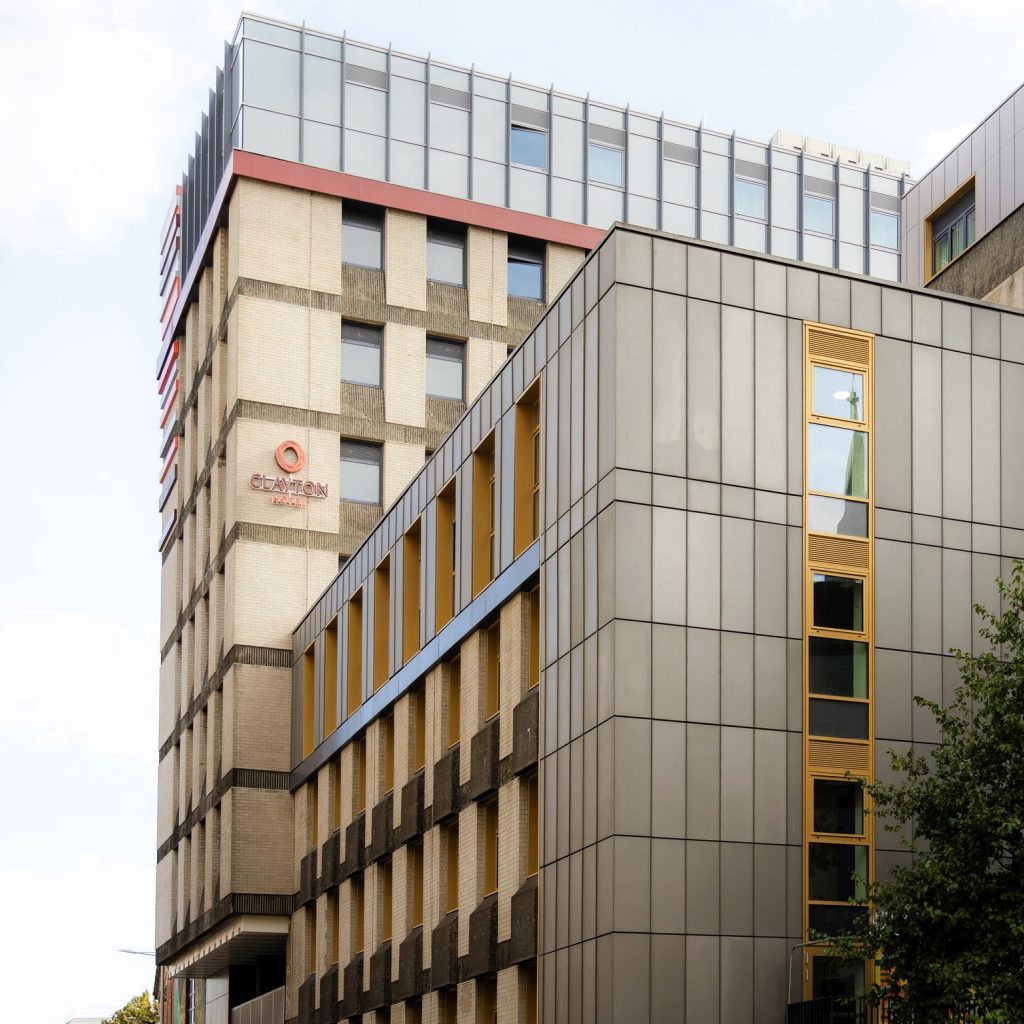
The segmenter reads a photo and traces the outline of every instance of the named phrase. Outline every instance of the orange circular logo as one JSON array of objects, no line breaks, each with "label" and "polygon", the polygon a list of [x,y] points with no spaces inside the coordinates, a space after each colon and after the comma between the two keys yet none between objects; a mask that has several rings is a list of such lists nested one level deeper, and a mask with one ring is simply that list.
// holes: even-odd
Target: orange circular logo
[{"label": "orange circular logo", "polygon": [[276,448],[275,458],[278,465],[285,473],[294,474],[300,472],[305,465],[306,457],[304,450],[298,443],[292,440],[285,440]]}]

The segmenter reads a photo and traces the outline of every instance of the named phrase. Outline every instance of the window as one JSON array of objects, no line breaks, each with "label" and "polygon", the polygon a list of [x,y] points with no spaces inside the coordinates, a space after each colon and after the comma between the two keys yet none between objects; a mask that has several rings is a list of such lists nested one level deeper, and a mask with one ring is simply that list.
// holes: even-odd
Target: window
[{"label": "window", "polygon": [[317,963],[316,907],[307,907],[305,914],[305,925],[307,941],[306,954],[306,969],[308,975],[316,972]]},{"label": "window", "polygon": [[390,713],[383,718],[381,726],[382,732],[384,767],[383,773],[384,795],[394,790],[395,758],[395,725],[394,714]]},{"label": "window", "polygon": [[516,407],[514,523],[514,552],[517,557],[540,535],[540,524],[541,441],[540,434],[540,394],[539,383],[535,382],[520,400]]},{"label": "window", "polygon": [[353,754],[354,758],[353,771],[355,776],[354,789],[354,809],[357,814],[366,809],[367,785],[366,739],[364,734],[356,740]]},{"label": "window", "polygon": [[588,150],[588,170],[589,180],[619,187],[623,186],[623,159],[624,155],[622,150],[590,142]]},{"label": "window", "polygon": [[807,474],[809,490],[841,496],[867,498],[868,441],[867,432],[812,423],[808,428],[808,461]]},{"label": "window", "polygon": [[319,802],[318,783],[315,778],[308,783],[306,792],[307,800],[307,824],[308,828],[307,837],[307,848],[311,850],[317,846],[319,831]]},{"label": "window", "polygon": [[447,703],[447,731],[448,747],[450,748],[459,742],[461,727],[461,664],[460,659],[456,658],[449,664]]},{"label": "window", "polygon": [[508,241],[508,292],[510,296],[540,301],[544,301],[544,245],[531,239],[524,239],[509,235]]},{"label": "window", "polygon": [[324,632],[324,723],[323,732],[325,739],[338,727],[338,621],[335,617]]},{"label": "window", "polygon": [[476,1014],[475,1018],[476,1024],[496,1024],[497,1018],[497,979],[493,977],[476,979]]},{"label": "window", "polygon": [[342,260],[346,264],[378,270],[382,267],[383,211],[379,208],[363,206],[346,202],[343,207],[342,222]]},{"label": "window", "polygon": [[734,186],[734,212],[738,215],[764,221],[766,214],[766,186],[761,183],[743,179],[736,179]]},{"label": "window", "polygon": [[899,217],[894,215],[872,210],[870,214],[870,241],[872,245],[893,249],[899,249]]},{"label": "window", "polygon": [[500,711],[500,623],[496,623],[487,630],[486,639],[487,648],[486,653],[486,684],[485,719],[490,719]]},{"label": "window", "polygon": [[381,917],[381,941],[389,941],[392,937],[392,927],[393,921],[392,906],[393,886],[392,863],[390,858],[380,862],[380,891],[379,898]]},{"label": "window", "polygon": [[438,495],[436,502],[435,573],[435,630],[439,631],[454,616],[456,591],[455,584],[457,519],[456,514],[456,484],[453,478]]},{"label": "window", "polygon": [[809,688],[811,693],[830,696],[866,699],[868,695],[868,646],[865,642],[823,637],[810,637],[809,642]]},{"label": "window", "polygon": [[966,190],[954,195],[946,207],[929,219],[928,224],[931,241],[931,273],[936,274],[974,243],[976,235],[976,219],[975,194],[972,180]]},{"label": "window", "polygon": [[444,857],[443,862],[445,870],[444,886],[445,898],[445,912],[450,912],[458,909],[459,903],[458,885],[459,881],[459,829],[457,821],[447,825],[442,826],[442,836],[444,851]]},{"label": "window", "polygon": [[414,703],[414,725],[413,760],[413,770],[417,771],[425,767],[426,726],[425,711],[425,693],[422,689],[411,695]]},{"label": "window", "polygon": [[538,776],[534,773],[523,784],[526,790],[526,838],[526,875],[531,876],[537,874],[539,870],[539,793]]},{"label": "window", "polygon": [[332,811],[333,815],[332,828],[333,831],[339,831],[341,823],[341,794],[342,790],[341,779],[341,766],[340,757],[333,762],[330,775],[332,788]]},{"label": "window", "polygon": [[363,504],[376,505],[381,504],[381,445],[351,440],[342,440],[341,449],[340,494],[341,500]]},{"label": "window", "polygon": [[340,931],[339,910],[339,902],[337,892],[327,895],[327,914],[329,919],[330,939],[330,964],[337,964],[339,960]]},{"label": "window", "polygon": [[354,955],[364,950],[365,929],[364,906],[364,891],[363,880],[360,876],[352,879],[351,883],[352,909],[352,948]]},{"label": "window", "polygon": [[863,579],[813,573],[813,626],[818,628],[864,632],[864,583]]},{"label": "window", "polygon": [[516,125],[511,125],[511,163],[543,169],[547,168],[547,132]]},{"label": "window", "polygon": [[813,828],[816,833],[824,833],[848,835],[864,835],[864,816],[863,785],[858,781],[846,781],[818,778],[813,780]]},{"label": "window", "polygon": [[342,326],[341,355],[341,381],[366,386],[381,387],[381,363],[383,331],[381,327],[343,321]]},{"label": "window", "polygon": [[403,663],[407,663],[418,652],[420,644],[420,624],[421,536],[420,523],[418,519],[405,534],[403,546]]},{"label": "window", "polygon": [[312,646],[304,652],[302,659],[303,709],[301,744],[302,758],[308,757],[313,751],[316,745],[315,724],[315,709],[316,699],[315,676],[315,658],[314,649]]},{"label": "window", "polygon": [[479,446],[473,456],[473,592],[474,598],[495,577],[495,534],[496,516],[495,487],[495,458],[494,435],[493,431]]},{"label": "window", "polygon": [[464,401],[464,375],[465,343],[428,336],[426,340],[426,394],[430,397]]},{"label": "window", "polygon": [[496,798],[489,801],[481,806],[481,813],[483,817],[483,892],[485,896],[497,891],[498,885],[498,802]]},{"label": "window", "polygon": [[348,606],[348,640],[346,673],[347,707],[347,714],[352,715],[359,707],[362,701],[362,588],[350,600]]},{"label": "window", "polygon": [[864,375],[859,372],[815,365],[812,369],[813,373],[813,415],[857,422],[864,422],[866,411],[864,397]]},{"label": "window", "polygon": [[868,740],[868,703],[828,699],[811,699],[809,701],[809,735],[835,738]]},{"label": "window", "polygon": [[803,198],[803,211],[804,229],[810,231],[828,235],[833,234],[833,204],[832,200],[805,194]]},{"label": "window", "polygon": [[458,1019],[457,1000],[457,990],[453,988],[443,990],[439,993],[440,1011],[440,1018],[441,1024],[457,1024]]},{"label": "window", "polygon": [[429,280],[461,286],[465,286],[466,226],[439,221],[427,220],[427,276]]},{"label": "window", "polygon": [[389,678],[390,618],[390,556],[386,556],[374,572],[374,615],[373,688],[375,692]]},{"label": "window", "polygon": [[537,1024],[538,1018],[538,999],[537,970],[535,961],[520,966],[519,970],[525,992],[526,1024]]},{"label": "window", "polygon": [[843,903],[850,899],[863,899],[865,895],[864,879],[867,874],[868,848],[862,845],[831,843],[809,843],[809,899]]},{"label": "window", "polygon": [[423,924],[424,889],[423,868],[423,860],[424,854],[422,842],[416,842],[408,847],[407,867],[408,871],[409,911],[410,928],[414,928]]}]

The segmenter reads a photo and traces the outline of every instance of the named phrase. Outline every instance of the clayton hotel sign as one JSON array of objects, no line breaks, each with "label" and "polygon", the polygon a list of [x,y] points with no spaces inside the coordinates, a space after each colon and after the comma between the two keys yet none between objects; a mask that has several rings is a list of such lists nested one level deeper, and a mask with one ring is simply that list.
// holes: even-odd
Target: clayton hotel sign
[{"label": "clayton hotel sign", "polygon": [[285,440],[276,448],[275,457],[277,464],[286,476],[252,473],[249,481],[251,489],[269,493],[272,504],[305,507],[309,498],[324,499],[328,497],[328,484],[296,477],[305,467],[306,455],[302,446],[292,440]]}]

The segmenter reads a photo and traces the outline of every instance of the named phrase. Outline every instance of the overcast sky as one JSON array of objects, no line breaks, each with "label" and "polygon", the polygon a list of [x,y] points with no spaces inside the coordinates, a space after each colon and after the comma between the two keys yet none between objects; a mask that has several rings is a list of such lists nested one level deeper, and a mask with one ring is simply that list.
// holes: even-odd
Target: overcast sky
[{"label": "overcast sky", "polygon": [[[117,953],[117,949],[153,950],[158,646],[157,406],[154,377],[158,232],[239,8],[222,0],[84,2],[0,0],[0,104],[4,127],[0,164],[0,481],[0,884],[5,910],[0,940],[5,1020],[61,1024],[73,1016],[108,1013],[153,982],[153,959]],[[1017,0],[774,0],[643,3],[522,0],[515,4],[390,1],[347,5],[311,2],[266,2],[260,12],[445,60],[602,99],[767,141],[778,127],[911,161],[921,175],[1024,79],[1024,32]]]}]

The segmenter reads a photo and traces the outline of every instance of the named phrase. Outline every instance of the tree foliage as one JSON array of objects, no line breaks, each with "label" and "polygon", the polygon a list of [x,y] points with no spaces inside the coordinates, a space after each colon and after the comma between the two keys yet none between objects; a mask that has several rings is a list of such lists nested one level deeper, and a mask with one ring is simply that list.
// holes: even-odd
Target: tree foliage
[{"label": "tree foliage", "polygon": [[867,959],[876,955],[884,979],[874,995],[888,1006],[890,1021],[923,1024],[966,1020],[994,1024],[1024,1020],[1024,564],[1017,562],[1009,581],[997,581],[1004,611],[1000,614],[975,606],[989,650],[979,656],[954,650],[962,680],[948,708],[918,697],[916,703],[932,712],[941,730],[942,743],[932,751],[889,755],[898,781],[868,785],[875,816],[888,831],[913,835],[903,843],[913,854],[912,861],[870,887],[868,899],[873,908],[854,933],[841,937],[834,946],[839,955]]},{"label": "tree foliage", "polygon": [[132,999],[112,1015],[104,1020],[101,1024],[159,1024],[159,1004],[151,999],[149,993],[145,991],[138,996]]}]

